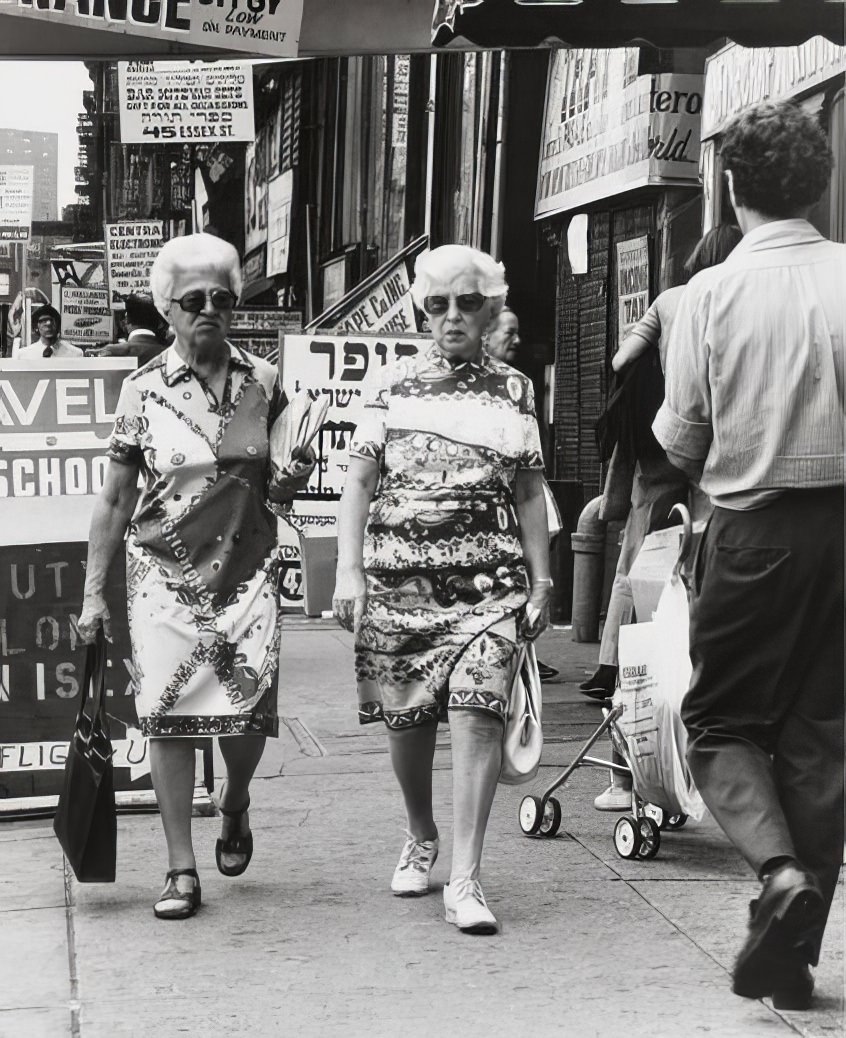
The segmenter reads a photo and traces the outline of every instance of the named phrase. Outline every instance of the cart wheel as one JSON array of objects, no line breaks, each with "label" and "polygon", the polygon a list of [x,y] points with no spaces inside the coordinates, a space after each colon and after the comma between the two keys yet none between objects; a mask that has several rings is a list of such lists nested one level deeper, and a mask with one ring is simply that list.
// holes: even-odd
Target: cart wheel
[{"label": "cart wheel", "polygon": [[639,830],[641,839],[641,843],[637,853],[639,858],[643,860],[650,860],[656,856],[660,848],[661,841],[659,828],[654,819],[650,817],[645,817],[639,820]]},{"label": "cart wheel", "polygon": [[661,808],[653,804],[646,804],[643,809],[643,813],[645,817],[652,818],[660,829],[666,828],[667,818],[666,812]]},{"label": "cart wheel", "polygon": [[637,856],[641,843],[641,836],[638,825],[634,819],[628,816],[619,818],[615,826],[613,835],[615,848],[619,856],[626,859],[631,859]]},{"label": "cart wheel", "polygon": [[674,831],[683,828],[688,820],[688,816],[684,813],[676,815],[670,816],[666,821],[664,828],[669,831]]},{"label": "cart wheel", "polygon": [[525,835],[536,835],[539,830],[544,819],[544,810],[541,798],[536,796],[528,795],[523,798],[520,805],[518,816],[521,829]]},{"label": "cart wheel", "polygon": [[538,835],[548,838],[554,838],[559,830],[562,819],[562,810],[559,802],[555,797],[550,797],[547,801],[544,807],[542,820],[538,830]]}]

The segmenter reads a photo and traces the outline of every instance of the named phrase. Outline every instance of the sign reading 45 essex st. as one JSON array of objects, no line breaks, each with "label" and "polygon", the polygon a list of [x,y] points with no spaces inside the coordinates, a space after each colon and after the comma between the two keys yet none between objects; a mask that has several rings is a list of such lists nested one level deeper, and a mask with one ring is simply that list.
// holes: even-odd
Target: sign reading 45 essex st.
[{"label": "sign reading 45 essex st.", "polygon": [[293,57],[297,55],[302,14],[303,0],[17,0],[17,6],[3,7],[6,13],[90,29],[122,33],[141,38],[169,39],[176,43],[254,54],[265,54],[277,57]]}]

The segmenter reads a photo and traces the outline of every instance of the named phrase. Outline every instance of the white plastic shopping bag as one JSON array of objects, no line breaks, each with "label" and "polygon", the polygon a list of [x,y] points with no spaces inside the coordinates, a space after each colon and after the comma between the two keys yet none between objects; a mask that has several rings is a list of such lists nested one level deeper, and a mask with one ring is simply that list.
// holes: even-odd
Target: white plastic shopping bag
[{"label": "white plastic shopping bag", "polygon": [[662,591],[653,621],[621,626],[619,636],[620,688],[616,696],[625,709],[618,724],[626,739],[635,789],[641,798],[662,808],[671,815],[682,813],[699,820],[704,815],[705,807],[694,785],[685,759],[687,736],[680,714],[682,700],[689,686],[692,670],[689,652],[689,605],[685,587],[678,572],[674,572]]}]

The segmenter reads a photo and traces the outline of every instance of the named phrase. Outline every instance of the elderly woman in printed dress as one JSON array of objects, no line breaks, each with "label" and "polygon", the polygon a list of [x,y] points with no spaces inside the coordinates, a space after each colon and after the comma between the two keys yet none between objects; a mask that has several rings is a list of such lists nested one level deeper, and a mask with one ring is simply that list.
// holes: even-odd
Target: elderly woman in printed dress
[{"label": "elderly woman in printed dress", "polygon": [[[270,468],[269,428],[284,406],[274,367],[232,345],[226,338],[242,283],[237,250],[217,237],[201,234],[171,240],[163,247],[151,270],[151,286],[155,304],[176,332],[173,344],[126,379],[118,406],[106,480],[92,519],[84,601],[79,626],[84,639],[91,641],[102,623],[108,635],[109,616],[104,594],[109,565],[127,534],[127,591],[139,720],[142,732],[150,738],[152,776],[166,837],[169,863],[165,887],[153,910],[159,918],[186,919],[200,906],[201,892],[191,837],[195,737],[218,736],[227,776],[219,798],[224,827],[216,848],[217,867],[226,876],[237,876],[248,867],[253,847],[248,815],[249,787],[268,736],[277,736],[277,675],[279,646],[276,519],[268,500],[286,502],[306,482],[312,465],[303,459],[287,475]],[[144,484],[137,512],[139,474]]]},{"label": "elderly woman in printed dress", "polygon": [[475,249],[450,244],[422,255],[417,262],[412,297],[428,316],[434,341],[411,359],[385,369],[385,381],[368,405],[354,436],[339,522],[339,556],[334,608],[339,621],[355,631],[360,723],[385,722],[392,764],[405,801],[407,838],[390,886],[397,896],[426,895],[440,842],[432,805],[432,767],[438,721],[448,719],[451,727],[454,829],[451,874],[443,893],[447,921],[470,933],[496,933],[499,924],[485,902],[479,879],[484,836],[501,766],[503,727],[521,643],[547,626],[550,580],[540,441],[529,379],[486,353],[481,338],[507,296],[503,266]]}]

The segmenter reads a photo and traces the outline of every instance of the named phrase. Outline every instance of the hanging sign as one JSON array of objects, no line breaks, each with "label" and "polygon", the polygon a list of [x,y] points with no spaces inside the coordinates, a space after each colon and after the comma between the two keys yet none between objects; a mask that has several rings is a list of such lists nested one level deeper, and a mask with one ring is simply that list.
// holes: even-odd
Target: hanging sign
[{"label": "hanging sign", "polygon": [[153,62],[134,61],[118,63],[121,143],[126,144],[234,141],[253,141],[254,135],[253,83],[251,66],[245,63]]},{"label": "hanging sign", "polygon": [[700,122],[703,99],[703,77],[669,74],[638,76],[638,49],[628,48],[616,50],[554,50],[550,63],[535,208],[536,219],[575,209],[646,185],[698,185]]},{"label": "hanging sign", "polygon": [[132,293],[150,293],[149,277],[152,264],[164,242],[162,220],[133,222],[110,223],[105,225],[105,238],[107,273],[111,309],[123,310],[125,297]]},{"label": "hanging sign", "polygon": [[216,4],[205,0],[100,0],[94,3],[82,2],[68,4],[65,0],[18,0],[2,9],[4,14],[66,26],[71,28],[122,34],[138,38],[139,44],[134,53],[144,53],[143,39],[154,39],[158,45],[163,41],[176,46],[194,46],[281,58],[297,56],[304,0],[217,0]]},{"label": "hanging sign", "polygon": [[291,215],[293,196],[293,170],[289,170],[269,181],[267,191],[268,221],[268,239],[266,276],[270,276],[287,273],[290,244]]},{"label": "hanging sign", "polygon": [[34,171],[32,166],[18,165],[0,165],[0,240],[15,241],[27,241],[31,233]]},{"label": "hanging sign", "polygon": [[649,304],[649,247],[648,238],[644,236],[617,243],[618,321],[618,344],[621,344],[634,326],[645,314]]},{"label": "hanging sign", "polygon": [[65,285],[61,291],[62,336],[75,345],[82,347],[104,345],[112,340],[113,313],[109,304],[109,294],[106,289],[84,286]]}]

